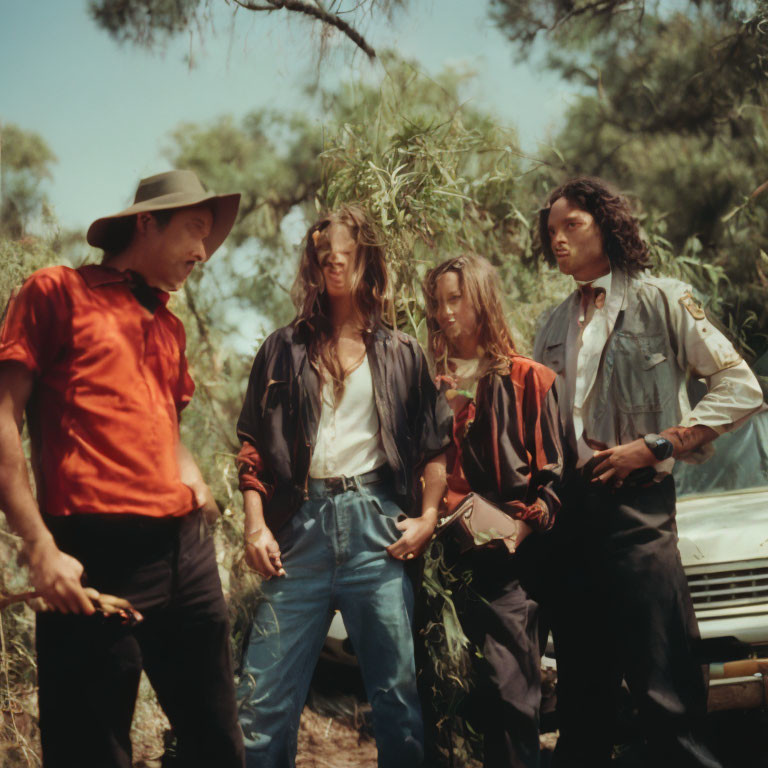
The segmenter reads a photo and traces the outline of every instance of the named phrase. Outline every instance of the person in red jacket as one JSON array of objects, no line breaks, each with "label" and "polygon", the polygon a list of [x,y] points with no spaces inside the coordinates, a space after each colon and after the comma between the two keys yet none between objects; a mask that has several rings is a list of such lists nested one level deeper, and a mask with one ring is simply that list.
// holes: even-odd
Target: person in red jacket
[{"label": "person in red jacket", "polygon": [[[427,273],[424,283],[430,356],[434,363],[438,381],[454,412],[453,443],[447,455],[448,488],[442,514],[471,491],[481,495],[516,520],[518,546],[531,533],[550,529],[560,504],[554,489],[563,469],[560,425],[553,373],[549,369],[516,353],[499,294],[497,273],[485,259],[469,255],[447,260]],[[540,651],[536,605],[521,583],[522,570],[518,555],[503,547],[485,547],[459,556],[455,572],[471,572],[469,588],[455,591],[455,602],[463,630],[482,655],[474,658],[477,677],[471,704],[475,728],[483,734],[485,768],[539,766]]]},{"label": "person in red jacket", "polygon": [[[183,766],[238,768],[243,764],[243,743],[237,720],[227,610],[221,590],[212,539],[202,517],[219,513],[192,455],[179,440],[179,418],[195,388],[188,371],[183,323],[167,309],[169,292],[179,290],[195,266],[208,260],[229,233],[237,213],[240,194],[217,195],[206,192],[193,172],[176,170],[141,180],[133,206],[95,221],[88,230],[88,243],[105,251],[104,262],[75,269],[58,265],[34,272],[10,300],[0,334],[0,506],[23,541],[32,584],[54,611],[38,614],[36,629],[40,730],[44,768],[131,768],[130,728],[141,673],[144,668],[178,738],[178,755]],[[92,589],[128,600],[144,617],[135,627],[95,613]],[[26,410],[37,496],[31,491],[20,434]]]}]

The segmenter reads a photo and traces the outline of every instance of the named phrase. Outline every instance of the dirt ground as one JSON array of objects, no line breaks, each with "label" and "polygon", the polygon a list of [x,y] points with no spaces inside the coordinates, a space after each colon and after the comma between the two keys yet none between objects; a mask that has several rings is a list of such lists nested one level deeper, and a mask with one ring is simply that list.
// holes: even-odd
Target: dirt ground
[{"label": "dirt ground", "polygon": [[[322,715],[305,706],[301,721],[298,741],[297,768],[377,768],[377,753],[374,741],[367,733],[360,721],[356,727],[354,718],[346,715],[340,717]],[[132,736],[134,747],[134,768],[162,768],[162,758],[164,750],[163,735],[168,727],[167,720],[157,705],[148,699],[140,702],[133,725]]]},{"label": "dirt ground", "polygon": [[[364,718],[365,706],[363,705],[356,720],[354,715],[330,715],[305,708],[302,717],[299,736],[297,768],[376,768],[376,748]],[[708,737],[724,768],[768,768],[768,710],[755,710],[747,712],[728,712],[709,715],[707,725]],[[167,728],[167,721],[147,690],[143,690],[133,726],[134,768],[163,768],[163,735]],[[15,740],[0,740],[0,766],[33,766],[38,764],[34,754],[37,746],[35,735],[28,742],[32,750],[25,755]],[[626,743],[619,749],[613,763],[618,768],[646,768],[647,764],[641,746]],[[557,732],[542,734],[542,768],[548,768],[557,737]]]},{"label": "dirt ground", "polygon": [[[322,695],[313,690],[310,703],[303,711],[298,740],[297,768],[376,768],[376,747],[371,733],[369,707],[358,695]],[[712,713],[707,717],[706,736],[724,768],[768,768],[768,709],[739,712]],[[135,749],[134,768],[162,768],[163,735],[168,726],[166,718],[155,702],[145,678],[142,683],[132,735]],[[618,768],[647,768],[648,762],[639,738],[631,739],[632,733],[625,733],[628,742],[617,748],[613,763]],[[557,739],[557,731],[541,734],[542,768],[548,768]],[[545,688],[554,681],[545,679]]]},{"label": "dirt ground", "polygon": [[[336,718],[319,715],[307,707],[303,713],[300,729],[297,768],[376,768],[377,751],[373,739],[367,734],[356,729],[348,718]],[[557,738],[556,733],[548,733],[541,736],[542,749],[546,751],[553,749]]]},{"label": "dirt ground", "polygon": [[347,716],[342,718],[326,717],[314,712],[307,707],[303,712],[300,728],[298,744],[297,768],[377,768],[377,753],[374,741],[363,729],[357,729]]}]

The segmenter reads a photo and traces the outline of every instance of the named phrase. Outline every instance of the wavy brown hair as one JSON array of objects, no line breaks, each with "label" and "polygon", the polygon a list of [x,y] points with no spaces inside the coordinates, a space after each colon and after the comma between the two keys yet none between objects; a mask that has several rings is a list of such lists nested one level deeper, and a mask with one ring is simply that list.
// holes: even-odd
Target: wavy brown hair
[{"label": "wavy brown hair", "polygon": [[552,252],[548,227],[549,212],[552,205],[559,199],[564,197],[572,204],[591,214],[598,226],[602,236],[603,248],[612,268],[617,268],[632,276],[649,267],[651,263],[648,247],[641,237],[637,219],[633,214],[628,199],[610,188],[603,180],[592,177],[578,177],[566,182],[551,193],[545,206],[539,213],[539,235],[541,248],[545,257],[550,264],[557,264]]},{"label": "wavy brown hair", "polygon": [[429,353],[435,363],[437,376],[447,373],[448,346],[436,318],[438,308],[437,285],[440,277],[450,271],[457,273],[462,294],[469,298],[478,320],[479,336],[478,341],[490,363],[490,370],[500,373],[507,373],[512,357],[516,353],[511,333],[506,319],[499,289],[499,277],[494,267],[484,258],[472,255],[463,255],[445,261],[427,273],[422,286],[426,304]]},{"label": "wavy brown hair", "polygon": [[388,284],[385,251],[380,237],[370,218],[362,208],[356,205],[346,205],[324,215],[308,229],[297,276],[292,287],[291,296],[297,311],[296,323],[304,324],[309,330],[308,358],[332,378],[335,401],[339,401],[343,393],[346,374],[338,358],[336,337],[330,314],[330,307],[323,274],[320,253],[328,247],[330,227],[345,226],[357,245],[352,277],[352,298],[366,346],[370,343],[374,332],[381,324],[387,298]]}]

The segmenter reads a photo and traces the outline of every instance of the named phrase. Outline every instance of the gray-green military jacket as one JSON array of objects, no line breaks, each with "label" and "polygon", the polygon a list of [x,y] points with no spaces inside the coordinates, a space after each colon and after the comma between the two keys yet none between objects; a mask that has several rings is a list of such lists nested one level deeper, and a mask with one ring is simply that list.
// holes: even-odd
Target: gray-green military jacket
[{"label": "gray-green military jacket", "polygon": [[[603,308],[595,311],[590,323],[598,323],[589,335],[584,331],[582,347],[568,354],[568,344],[580,345],[582,338],[578,327],[579,295],[578,289],[550,313],[536,338],[534,358],[555,371],[564,430],[574,444],[574,413],[583,421],[585,437],[611,447],[672,426],[702,424],[723,433],[762,407],[762,393],[754,375],[732,345],[707,319],[704,311],[692,295],[691,288],[678,280],[655,277],[646,272],[631,278],[614,269]],[[706,380],[708,392],[692,411],[685,382],[689,375]],[[684,457],[687,461],[702,461],[710,453],[706,451]],[[582,379],[577,387],[565,385],[568,376]]]}]

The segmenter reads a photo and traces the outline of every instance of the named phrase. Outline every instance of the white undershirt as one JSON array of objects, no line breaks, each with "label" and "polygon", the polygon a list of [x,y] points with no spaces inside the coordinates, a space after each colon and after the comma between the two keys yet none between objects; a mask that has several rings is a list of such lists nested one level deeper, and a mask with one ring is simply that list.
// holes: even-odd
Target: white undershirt
[{"label": "white undershirt", "polygon": [[614,298],[610,291],[612,276],[611,272],[587,283],[579,282],[579,285],[591,284],[593,289],[602,289],[606,292],[605,303],[600,309],[592,302],[587,306],[585,317],[581,317],[580,298],[577,294],[579,322],[571,321],[567,346],[566,377],[568,402],[571,408],[574,434],[578,455],[577,466],[581,466],[591,458],[595,451],[585,443],[583,409],[588,395],[595,382],[603,349],[612,330],[609,314],[611,308],[608,304],[609,297]]},{"label": "white undershirt", "polygon": [[333,383],[328,376],[321,391],[321,413],[316,444],[312,457],[309,473],[312,478],[343,476],[350,477],[368,472],[386,463],[386,456],[381,443],[379,417],[376,409],[370,367],[366,356],[361,364],[346,377],[344,394],[336,407],[333,401]]}]

